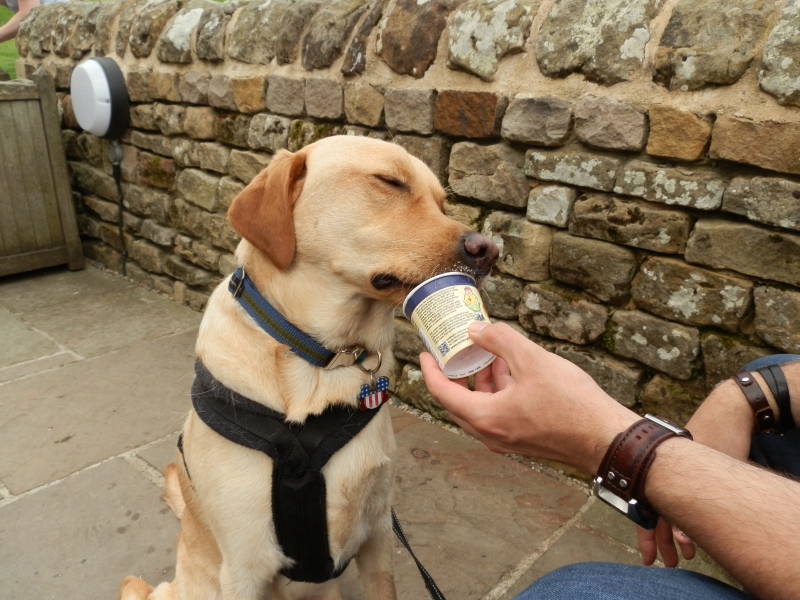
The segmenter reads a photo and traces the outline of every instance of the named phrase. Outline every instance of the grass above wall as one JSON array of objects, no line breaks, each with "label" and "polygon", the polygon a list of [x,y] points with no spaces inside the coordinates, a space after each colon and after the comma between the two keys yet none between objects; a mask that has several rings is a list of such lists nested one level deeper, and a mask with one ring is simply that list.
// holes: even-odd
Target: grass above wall
[{"label": "grass above wall", "polygon": [[[15,62],[18,56],[14,39],[0,43],[0,68],[8,72],[12,79],[15,78]],[[7,7],[0,7],[0,26],[6,23],[11,17],[13,13]]]}]

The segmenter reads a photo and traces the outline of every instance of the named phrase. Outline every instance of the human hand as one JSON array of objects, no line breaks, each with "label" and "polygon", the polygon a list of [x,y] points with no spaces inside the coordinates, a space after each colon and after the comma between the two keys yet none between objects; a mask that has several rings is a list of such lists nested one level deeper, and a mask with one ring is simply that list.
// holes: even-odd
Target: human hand
[{"label": "human hand", "polygon": [[694,542],[679,529],[673,526],[664,518],[660,518],[655,530],[649,530],[636,526],[637,540],[644,565],[649,566],[654,563],[659,553],[665,566],[672,569],[678,565],[679,559],[675,545],[676,541],[685,560],[692,560],[696,553]]},{"label": "human hand", "polygon": [[492,365],[475,375],[475,391],[469,391],[466,379],[451,381],[443,374],[430,354],[420,354],[421,369],[429,391],[449,413],[456,423],[495,452],[513,453],[555,460],[593,474],[597,470],[604,454],[614,437],[640,418],[604,393],[590,376],[572,363],[546,351],[506,325],[475,322],[470,328],[470,337],[478,345],[498,357]]}]

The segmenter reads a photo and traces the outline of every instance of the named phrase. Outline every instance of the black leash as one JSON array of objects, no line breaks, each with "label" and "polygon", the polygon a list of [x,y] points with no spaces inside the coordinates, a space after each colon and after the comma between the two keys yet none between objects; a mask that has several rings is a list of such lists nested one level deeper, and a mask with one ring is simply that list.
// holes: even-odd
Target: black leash
[{"label": "black leash", "polygon": [[426,588],[429,594],[433,600],[446,600],[431,576],[417,558],[412,550],[396,515],[393,508],[391,510],[393,531],[412,557],[415,562],[423,580]]}]

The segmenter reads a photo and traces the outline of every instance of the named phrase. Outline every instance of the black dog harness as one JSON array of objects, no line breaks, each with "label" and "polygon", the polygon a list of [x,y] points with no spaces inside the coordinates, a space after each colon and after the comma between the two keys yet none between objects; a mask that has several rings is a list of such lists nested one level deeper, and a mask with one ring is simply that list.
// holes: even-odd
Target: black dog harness
[{"label": "black dog harness", "polygon": [[351,557],[336,566],[330,555],[327,527],[325,480],[321,470],[331,457],[359,433],[378,414],[379,410],[360,411],[356,408],[330,407],[319,415],[309,416],[302,425],[287,423],[284,415],[246,398],[226,387],[216,380],[198,361],[195,365],[196,378],[192,387],[192,400],[195,411],[203,422],[218,434],[239,445],[265,453],[273,460],[272,491],[272,508],[276,534],[283,553],[294,561],[293,566],[282,569],[281,574],[294,581],[320,583],[338,577],[348,565]]}]

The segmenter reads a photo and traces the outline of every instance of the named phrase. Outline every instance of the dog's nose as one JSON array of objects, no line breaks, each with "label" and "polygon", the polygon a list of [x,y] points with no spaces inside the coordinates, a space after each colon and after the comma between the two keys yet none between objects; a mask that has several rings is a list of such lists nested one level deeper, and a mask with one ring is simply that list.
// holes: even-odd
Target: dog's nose
[{"label": "dog's nose", "polygon": [[461,259],[466,265],[473,268],[478,276],[482,277],[488,275],[491,268],[497,261],[499,256],[499,250],[496,244],[488,238],[477,233],[471,232],[462,237],[460,245],[459,252]]}]

